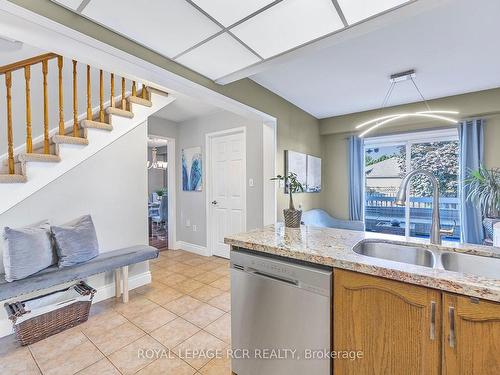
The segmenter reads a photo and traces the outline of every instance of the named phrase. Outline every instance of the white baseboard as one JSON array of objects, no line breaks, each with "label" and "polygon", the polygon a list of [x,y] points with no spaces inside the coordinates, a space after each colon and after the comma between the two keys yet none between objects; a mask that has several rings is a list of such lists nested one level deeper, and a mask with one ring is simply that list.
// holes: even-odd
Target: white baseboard
[{"label": "white baseboard", "polygon": [[[150,284],[152,280],[151,272],[148,271],[143,273],[129,277],[129,291],[144,285]],[[107,299],[115,296],[115,287],[114,282],[96,289],[98,290],[93,300],[93,304]]]},{"label": "white baseboard", "polygon": [[180,249],[200,255],[205,256],[211,256],[209,249],[206,247],[190,243],[183,241],[177,241],[175,245],[175,249]]},{"label": "white baseboard", "polygon": [[[115,296],[115,289],[114,282],[98,288],[93,300],[93,304]],[[143,273],[129,277],[129,290],[131,290],[150,283],[152,279],[150,271],[148,271]],[[12,324],[11,321],[5,318],[3,319],[0,318],[0,338],[13,334]],[[72,283],[62,284],[63,285],[69,285]]]}]

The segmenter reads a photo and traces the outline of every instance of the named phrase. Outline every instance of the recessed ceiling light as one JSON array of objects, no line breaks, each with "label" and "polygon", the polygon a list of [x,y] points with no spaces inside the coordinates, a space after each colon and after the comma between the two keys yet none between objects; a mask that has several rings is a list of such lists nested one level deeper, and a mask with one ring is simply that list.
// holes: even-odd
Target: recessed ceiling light
[{"label": "recessed ceiling light", "polygon": [[337,0],[348,23],[349,24],[353,24],[375,15],[391,9],[405,3],[412,2],[408,0]]}]

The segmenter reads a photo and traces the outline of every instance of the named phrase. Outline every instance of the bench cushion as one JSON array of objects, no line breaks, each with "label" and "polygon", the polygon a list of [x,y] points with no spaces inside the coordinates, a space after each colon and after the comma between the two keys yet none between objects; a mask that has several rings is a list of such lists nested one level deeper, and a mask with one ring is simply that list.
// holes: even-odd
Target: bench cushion
[{"label": "bench cushion", "polygon": [[87,262],[72,266],[61,268],[56,265],[49,267],[24,279],[8,282],[5,279],[5,275],[0,275],[0,301],[16,297],[24,294],[33,292],[68,282],[80,280],[93,275],[113,270],[125,266],[156,258],[158,257],[159,251],[155,248],[148,246],[140,245],[103,253]]}]

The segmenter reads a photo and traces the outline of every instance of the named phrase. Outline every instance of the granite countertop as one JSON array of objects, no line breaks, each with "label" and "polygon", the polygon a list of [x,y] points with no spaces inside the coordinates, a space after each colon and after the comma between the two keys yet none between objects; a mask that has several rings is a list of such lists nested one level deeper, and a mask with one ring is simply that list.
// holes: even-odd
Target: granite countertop
[{"label": "granite countertop", "polygon": [[399,244],[423,246],[435,252],[449,251],[500,258],[500,248],[450,242],[445,242],[441,245],[431,245],[428,240],[413,238],[407,240],[403,237],[376,233],[327,228],[309,227],[303,226],[299,229],[285,228],[282,223],[270,226],[240,234],[230,235],[225,238],[225,243],[234,246],[242,247],[252,250],[329,266],[387,278],[395,280],[455,293],[500,302],[500,269],[498,279],[493,279],[479,276],[448,271],[441,268],[432,268],[386,260],[358,254],[352,250],[357,244],[363,241],[378,240]]}]

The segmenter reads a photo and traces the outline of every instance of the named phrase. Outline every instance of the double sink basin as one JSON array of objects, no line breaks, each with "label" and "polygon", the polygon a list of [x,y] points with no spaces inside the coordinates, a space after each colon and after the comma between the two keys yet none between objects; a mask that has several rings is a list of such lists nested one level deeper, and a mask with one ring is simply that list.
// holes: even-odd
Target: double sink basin
[{"label": "double sink basin", "polygon": [[441,251],[435,251],[422,247],[372,240],[367,240],[358,244],[354,247],[353,251],[361,255],[393,261],[432,268],[444,269],[450,271],[469,274],[496,279],[500,279],[500,258],[472,255],[461,253]]}]

